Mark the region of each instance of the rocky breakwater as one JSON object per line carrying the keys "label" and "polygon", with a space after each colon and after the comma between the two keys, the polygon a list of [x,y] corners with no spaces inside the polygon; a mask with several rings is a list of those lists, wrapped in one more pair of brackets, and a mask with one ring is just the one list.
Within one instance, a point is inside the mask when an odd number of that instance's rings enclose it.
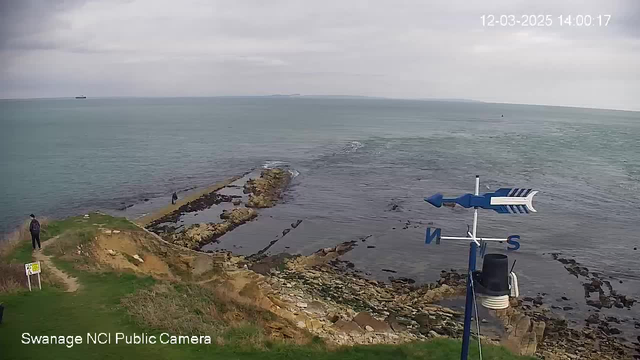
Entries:
{"label": "rocky breakwater", "polygon": [[[339,256],[357,246],[357,241],[349,241],[330,248],[322,249],[309,256],[286,256],[276,255],[262,258],[250,264],[249,268],[263,273],[280,302],[280,315],[289,318],[300,327],[336,344],[398,343],[438,337],[460,337],[462,333],[462,313],[437,305],[437,301],[450,297],[462,295],[465,289],[464,276],[456,272],[442,272],[439,282],[417,286],[413,280],[404,278],[391,278],[389,283],[364,278],[354,269],[353,264],[340,260]],[[281,309],[288,309],[293,315],[283,314]]]}
{"label": "rocky breakwater", "polygon": [[[215,241],[226,233],[243,224],[254,219],[258,216],[257,208],[273,207],[281,197],[292,177],[289,171],[278,168],[263,170],[259,178],[248,180],[244,186],[244,192],[250,194],[246,206],[242,205],[241,196],[220,194],[215,191],[210,193],[204,194],[198,198],[185,204],[168,214],[159,218],[148,225],[147,228],[172,243],[192,249],[200,249],[203,245]],[[219,217],[223,221],[192,224],[185,228],[177,225],[181,217],[188,213],[196,213],[223,203],[232,203],[231,209],[223,210]]]}
{"label": "rocky breakwater", "polygon": [[266,208],[273,207],[281,197],[283,192],[291,181],[292,176],[290,172],[286,170],[278,168],[268,169],[263,170],[259,178],[249,180],[244,186],[244,193],[250,195],[247,203],[247,207],[258,208]]}
{"label": "rocky breakwater", "polygon": [[174,244],[193,249],[198,249],[202,246],[215,240],[236,227],[245,223],[257,217],[256,210],[249,208],[236,208],[229,211],[225,210],[220,216],[223,221],[219,223],[203,223],[191,225],[182,232],[176,232],[171,234],[165,238]]}

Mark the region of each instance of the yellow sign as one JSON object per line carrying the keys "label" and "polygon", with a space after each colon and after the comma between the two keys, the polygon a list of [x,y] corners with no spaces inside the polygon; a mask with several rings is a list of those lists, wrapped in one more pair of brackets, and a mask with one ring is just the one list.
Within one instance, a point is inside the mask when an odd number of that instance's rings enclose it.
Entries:
{"label": "yellow sign", "polygon": [[41,272],[40,263],[38,262],[33,262],[35,263],[31,263],[25,264],[26,275],[29,275],[38,274]]}

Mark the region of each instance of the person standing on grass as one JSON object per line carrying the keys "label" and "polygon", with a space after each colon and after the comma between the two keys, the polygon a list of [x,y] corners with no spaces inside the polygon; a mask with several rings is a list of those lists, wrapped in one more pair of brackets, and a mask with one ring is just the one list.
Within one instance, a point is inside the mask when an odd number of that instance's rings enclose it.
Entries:
{"label": "person standing on grass", "polygon": [[41,249],[40,236],[40,224],[38,220],[36,219],[34,214],[30,214],[31,220],[29,228],[29,229],[32,239],[32,244],[34,251],[36,248],[36,243],[37,241],[38,249]]}

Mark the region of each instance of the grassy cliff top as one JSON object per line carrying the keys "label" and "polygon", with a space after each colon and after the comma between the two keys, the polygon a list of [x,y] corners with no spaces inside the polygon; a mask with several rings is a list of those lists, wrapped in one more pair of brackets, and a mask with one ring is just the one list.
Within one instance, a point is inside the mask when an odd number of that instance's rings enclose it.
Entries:
{"label": "grassy cliff top", "polygon": [[[267,359],[459,359],[460,341],[441,339],[397,345],[334,347],[300,329],[290,328],[287,321],[230,295],[217,280],[204,283],[203,277],[220,277],[207,269],[196,270],[202,262],[200,255],[187,251],[174,250],[128,220],[101,214],[91,214],[58,221],[42,222],[43,255],[36,255],[45,261],[43,268],[43,289],[30,292],[18,283],[11,289],[0,290],[0,301],[5,307],[0,333],[0,347],[3,359],[28,359],[41,358],[64,359],[108,358],[119,359]],[[159,335],[164,332],[176,335],[211,335],[213,340],[211,345],[133,345],[115,344],[115,333]],[[21,283],[26,282],[21,264],[34,260],[30,240],[21,235],[0,252],[2,266],[21,267]],[[26,332],[32,335],[81,336],[83,343],[70,347],[63,345],[26,345],[21,343]],[[526,359],[511,354],[503,348],[486,345],[482,350],[486,359]],[[51,274],[53,267],[78,280],[79,288],[71,292]],[[87,345],[87,333],[112,333],[112,345]],[[145,265],[155,261],[148,254],[159,257],[165,264]],[[470,358],[478,358],[477,345],[472,344]],[[145,258],[145,262],[137,264],[132,252]],[[191,267],[179,268],[188,260]]]}

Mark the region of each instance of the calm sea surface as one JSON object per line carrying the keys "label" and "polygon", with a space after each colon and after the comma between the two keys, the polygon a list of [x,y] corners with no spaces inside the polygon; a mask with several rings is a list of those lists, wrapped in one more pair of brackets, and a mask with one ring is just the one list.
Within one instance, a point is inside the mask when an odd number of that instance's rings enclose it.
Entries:
{"label": "calm sea surface", "polygon": [[[503,187],[530,187],[540,190],[533,203],[539,213],[528,215],[502,215],[487,211],[480,212],[479,235],[492,236],[521,235],[521,250],[510,254],[521,274],[521,291],[527,295],[546,291],[549,304],[565,293],[577,311],[585,311],[582,286],[548,255],[557,251],[614,280],[617,291],[640,298],[640,244],[640,113],[540,106],[389,100],[338,100],[299,98],[184,98],[172,99],[0,100],[0,233],[9,231],[33,212],[39,216],[60,217],[97,209],[119,213],[120,206],[136,204],[122,214],[133,216],[166,204],[172,192],[203,186],[276,161],[286,164],[299,173],[283,204],[262,212],[261,220],[243,226],[224,237],[218,247],[249,253],[262,247],[296,219],[304,219],[304,223],[272,248],[272,252],[287,251],[304,253],[367,235],[373,235],[347,257],[372,276],[410,276],[422,281],[435,279],[440,268],[464,268],[468,249],[465,244],[424,245],[424,224],[431,222],[443,229],[443,235],[462,236],[473,218],[470,210],[431,207],[421,199],[438,191],[451,196],[473,191],[475,174],[481,176],[481,193]],[[625,316],[638,318],[640,304],[621,312]],[[504,245],[493,245],[489,251],[504,251]],[[397,274],[380,273],[381,268],[397,270]],[[407,219],[413,225],[403,229]]]}

